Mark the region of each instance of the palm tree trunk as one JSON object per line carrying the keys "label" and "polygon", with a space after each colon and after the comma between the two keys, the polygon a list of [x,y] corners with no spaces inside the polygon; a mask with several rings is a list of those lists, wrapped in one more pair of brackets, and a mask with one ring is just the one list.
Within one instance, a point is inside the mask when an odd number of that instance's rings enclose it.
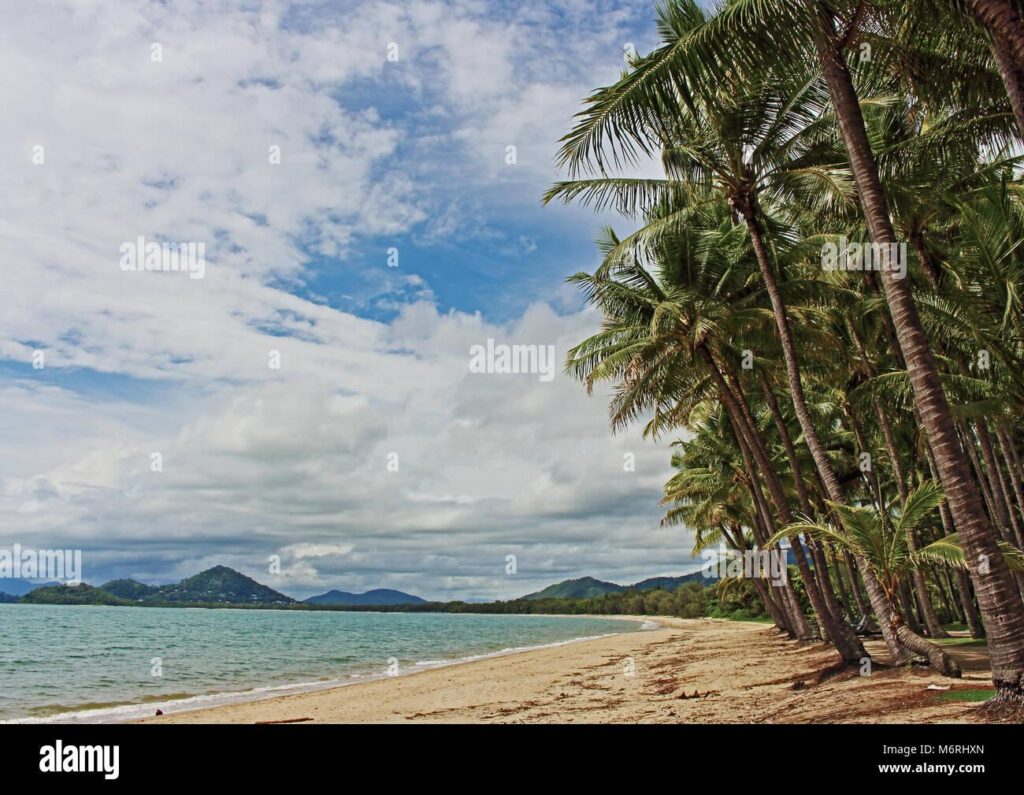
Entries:
{"label": "palm tree trunk", "polygon": [[[762,369],[759,373],[759,381],[775,425],[785,450],[797,493],[800,507],[804,514],[809,517],[813,516],[813,509],[802,476],[801,469],[792,440],[777,401]],[[837,597],[830,578],[826,559],[819,545],[812,539],[807,540],[815,566],[818,587],[824,597],[829,610],[838,621],[845,621],[844,616],[845,612]],[[742,386],[736,373],[732,371],[731,378],[742,400],[742,406],[747,406],[746,398],[742,391]],[[747,408],[747,417],[749,423],[754,419]]]}
{"label": "palm tree trunk", "polygon": [[[795,348],[784,302],[772,269],[753,204],[749,197],[739,196],[732,200],[746,222],[763,280],[771,302],[795,411],[806,443],[831,501],[844,504],[845,499],[837,477],[814,425],[803,390]],[[891,623],[892,606],[866,560],[859,556],[855,556],[863,578],[868,597],[891,655],[896,663],[901,663],[907,659],[901,648],[894,628]]]}
{"label": "palm tree trunk", "polygon": [[[763,579],[755,577],[752,581],[754,587],[762,601],[766,610],[772,618],[776,628],[788,635],[792,639],[797,639],[797,634],[793,627],[788,612],[778,603]],[[722,528],[725,535],[737,550],[745,548],[742,532],[739,528],[734,527],[732,532],[727,528]]]}
{"label": "palm tree trunk", "polygon": [[814,513],[803,478],[800,465],[792,439],[787,427],[778,402],[765,373],[762,368],[759,372],[759,378],[763,393],[782,443],[792,473],[801,511],[808,517],[813,517]]}
{"label": "palm tree trunk", "polygon": [[[750,450],[750,446],[744,435],[746,432],[740,423],[734,411],[726,403],[726,412],[728,416],[748,474],[747,480],[755,507],[755,538],[759,546],[764,546],[767,539],[774,535],[775,529],[768,506],[756,474],[757,472]],[[783,604],[786,608],[795,632],[801,640],[810,640],[817,636],[803,612],[800,606],[791,582],[787,580],[783,592]]]}
{"label": "palm tree trunk", "polygon": [[831,545],[825,543],[824,552],[829,569],[833,573],[836,585],[837,596],[844,609],[844,613],[851,621],[855,618],[854,605],[849,591],[846,586],[842,571],[839,565],[838,556]]}
{"label": "palm tree trunk", "polygon": [[1014,460],[1015,452],[1012,441],[1004,429],[996,424],[996,434],[1002,456],[1006,465],[1009,483],[1014,496],[1018,516],[1024,517],[1024,489],[1015,469],[1015,464]]}
{"label": "palm tree trunk", "polygon": [[970,7],[975,16],[989,34],[994,42],[1001,46],[1009,59],[1020,69],[1024,69],[1024,25],[1019,14],[1009,0],[969,0]]}
{"label": "palm tree trunk", "polygon": [[[939,476],[958,530],[988,634],[993,678],[999,700],[1024,702],[1024,609],[973,487],[972,480],[958,444],[952,414],[941,385],[938,369],[916,310],[908,281],[896,277],[883,254],[882,282],[921,417],[939,469]],[[820,20],[814,41],[845,144],[872,241],[883,246],[883,251],[897,242],[855,89],[842,51],[835,47],[831,11],[821,0],[813,0]],[[1005,14],[1008,4],[999,0],[971,0],[976,13],[1002,32],[1013,30],[1020,20]],[[1013,35],[1011,42],[1016,62],[1024,65],[1024,36]]]}
{"label": "palm tree trunk", "polygon": [[1024,516],[1024,470],[1011,432],[1013,426],[1009,428],[999,427],[1000,439],[1011,475],[1011,479],[1020,509]]}
{"label": "palm tree trunk", "polygon": [[848,578],[851,584],[854,598],[861,616],[869,616],[871,611],[870,607],[862,590],[860,581],[854,568],[852,557],[848,551],[842,549],[841,553]]}
{"label": "palm tree trunk", "polygon": [[[924,572],[920,567],[915,566],[912,570],[912,578],[917,598],[928,635],[932,638],[944,638],[949,636],[942,628],[931,601]],[[880,425],[893,469],[900,500],[906,500],[909,494],[894,433],[886,411],[877,399],[875,405]],[[907,529],[908,546],[912,554],[917,552],[920,546],[914,529]]]}
{"label": "palm tree trunk", "polygon": [[[826,614],[820,613],[817,606],[815,610],[822,630],[838,647],[843,646],[852,650],[864,648],[843,617],[843,612],[830,587],[826,587],[821,577],[824,562],[816,558],[813,543],[809,541],[811,554],[815,566],[813,570],[808,567],[805,550],[798,536],[793,535],[789,540],[809,597],[813,605],[823,605]],[[749,431],[752,451],[765,475],[777,512],[784,523],[788,524],[794,521],[788,505],[782,484],[772,465],[769,454],[759,431],[736,372],[732,369],[728,374],[727,388],[733,396],[735,402]]]}
{"label": "palm tree trunk", "polygon": [[961,668],[954,659],[938,646],[917,635],[906,624],[897,624],[897,631],[902,646],[917,654],[926,657],[932,667],[943,675],[954,678],[961,678]]}
{"label": "palm tree trunk", "polygon": [[[716,360],[706,346],[702,346],[700,352],[706,362],[727,411],[730,415],[742,447],[746,443],[756,459],[780,518],[786,525],[793,522],[782,486],[774,472],[763,448],[758,446],[759,440],[754,429],[749,427],[738,400],[725,380]],[[868,656],[862,644],[845,621],[833,616],[823,596],[817,586],[800,540],[795,535],[788,538],[799,571],[822,632],[830,639],[846,663],[859,665]],[[754,467],[752,461],[748,466]]]}
{"label": "palm tree trunk", "polygon": [[957,569],[960,599],[966,617],[966,621],[971,637],[977,639],[981,639],[986,637],[985,629],[974,603],[971,581],[967,573],[961,569]]}
{"label": "palm tree trunk", "polygon": [[977,450],[968,427],[964,426],[961,430],[961,444],[971,465],[975,480],[986,510],[993,526],[1001,539],[1005,541],[1004,526],[998,519],[993,494],[978,455]]}
{"label": "palm tree trunk", "polygon": [[[961,433],[962,444],[966,451],[989,516],[993,526],[1001,540],[1007,543],[1013,543],[1012,534],[1004,507],[997,500],[994,484],[989,477],[979,457],[972,430],[965,423]],[[1019,596],[1024,599],[1024,573],[1012,570],[1011,574]]]}
{"label": "palm tree trunk", "polygon": [[[964,570],[957,568],[958,589],[961,606],[965,615],[965,619],[972,638],[980,639],[986,636],[984,625],[974,603],[973,593],[970,578]],[[956,533],[956,527],[947,505],[944,501],[939,507],[940,517],[944,534],[948,536]],[[926,440],[924,447],[929,473],[933,479],[937,479],[937,469],[931,449]]]}
{"label": "palm tree trunk", "polygon": [[902,613],[906,623],[910,629],[919,635],[923,635],[924,631],[914,611],[915,607],[913,598],[907,583],[903,581],[900,585],[898,592],[898,598]]}
{"label": "palm tree trunk", "polygon": [[1002,81],[1006,90],[1015,118],[1019,130],[1024,136],[1024,71],[1015,63],[1006,41],[993,39],[991,44],[994,58]]}
{"label": "palm tree trunk", "polygon": [[1020,524],[1013,510],[1013,505],[1003,473],[995,454],[994,448],[984,420],[979,419],[976,423],[976,427],[979,444],[988,474],[999,518],[1006,531],[1005,535],[1018,547],[1024,549],[1024,539]]}

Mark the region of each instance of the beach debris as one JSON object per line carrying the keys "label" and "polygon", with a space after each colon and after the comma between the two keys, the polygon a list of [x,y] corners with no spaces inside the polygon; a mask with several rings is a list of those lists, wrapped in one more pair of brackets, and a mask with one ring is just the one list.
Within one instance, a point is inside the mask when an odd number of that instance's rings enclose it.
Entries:
{"label": "beach debris", "polygon": [[297,718],[293,718],[273,720],[255,721],[254,725],[285,724],[313,721],[313,717],[299,717]]}
{"label": "beach debris", "polygon": [[160,716],[164,715],[164,712],[162,710],[158,709],[155,712],[155,716]]}
{"label": "beach debris", "polygon": [[709,691],[702,693],[696,690],[692,694],[688,694],[684,691],[677,697],[680,699],[704,699],[715,695],[719,695],[719,691]]}
{"label": "beach debris", "polygon": [[942,685],[930,684],[924,689],[928,690],[941,691],[947,691],[951,689],[951,685]]}

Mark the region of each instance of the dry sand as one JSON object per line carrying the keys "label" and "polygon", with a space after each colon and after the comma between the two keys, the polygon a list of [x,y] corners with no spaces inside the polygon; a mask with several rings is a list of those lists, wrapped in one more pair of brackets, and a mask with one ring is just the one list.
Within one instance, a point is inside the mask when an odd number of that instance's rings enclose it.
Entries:
{"label": "dry sand", "polygon": [[[644,723],[677,722],[692,723],[973,722],[982,719],[975,704],[937,700],[935,692],[926,690],[929,684],[959,688],[990,688],[984,653],[950,650],[965,668],[964,680],[949,680],[922,669],[876,669],[869,677],[848,671],[817,682],[818,675],[838,661],[835,653],[822,644],[800,644],[787,640],[766,624],[697,619],[656,618],[662,627],[442,667],[413,674],[312,692],[148,718],[143,723],[367,722]],[[870,643],[871,654],[884,660],[884,647]]]}

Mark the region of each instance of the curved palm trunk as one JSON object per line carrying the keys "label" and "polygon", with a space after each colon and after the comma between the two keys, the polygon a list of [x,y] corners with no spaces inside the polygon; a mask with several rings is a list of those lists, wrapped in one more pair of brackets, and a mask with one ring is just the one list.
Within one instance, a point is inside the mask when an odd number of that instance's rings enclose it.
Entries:
{"label": "curved palm trunk", "polygon": [[[706,361],[721,398],[738,434],[742,448],[748,442],[750,452],[755,459],[767,485],[777,512],[784,523],[788,524],[794,521],[785,500],[785,494],[753,430],[749,428],[739,403],[718,367],[713,355],[706,347],[701,347],[700,352]],[[790,536],[789,540],[798,569],[822,632],[836,647],[845,662],[857,665],[868,656],[862,644],[845,621],[839,620],[832,614],[816,583],[802,545],[796,536]],[[750,465],[753,474],[753,461]]]}
{"label": "curved palm trunk", "polygon": [[[755,539],[759,545],[764,546],[766,540],[774,534],[774,527],[766,500],[757,477],[749,443],[746,438],[746,431],[739,422],[734,410],[726,403],[726,408],[748,475],[748,483],[755,508],[755,524],[754,528]],[[818,637],[801,609],[792,585],[788,580],[783,587],[782,602],[794,631],[801,640],[808,640]]]}
{"label": "curved palm trunk", "polygon": [[994,42],[1003,47],[1007,55],[1018,68],[1024,69],[1024,25],[1019,14],[1008,0],[969,0],[970,7],[975,16],[989,34]]}
{"label": "curved palm trunk", "polygon": [[[767,611],[772,618],[776,628],[785,633],[792,639],[797,639],[797,634],[793,627],[788,612],[778,603],[768,587],[762,579],[754,577],[752,583]],[[731,533],[729,528],[724,528],[725,535],[736,549],[743,549],[745,545],[741,529],[733,526]]]}
{"label": "curved palm trunk", "polygon": [[913,632],[910,628],[903,624],[897,624],[897,634],[902,645],[911,651],[926,658],[931,666],[944,676],[955,678],[961,678],[961,669],[956,661],[939,647]]}
{"label": "curved palm trunk", "polygon": [[[883,253],[882,282],[923,424],[937,463],[940,479],[961,539],[988,634],[993,678],[999,699],[1024,703],[1024,609],[973,486],[970,472],[960,450],[952,415],[941,385],[938,369],[916,310],[909,283],[893,274]],[[843,138],[872,240],[885,249],[896,241],[879,175],[852,80],[843,55],[832,40],[832,14],[820,0],[814,0],[820,23],[814,40]],[[1004,13],[1008,4],[999,0],[971,0],[979,19],[987,15],[994,28],[1007,32],[1021,23]],[[1013,35],[1011,42],[1016,62],[1024,65],[1024,36]]]}
{"label": "curved palm trunk", "polygon": [[[837,477],[814,425],[803,390],[798,362],[784,302],[772,269],[752,202],[746,197],[734,197],[734,202],[747,225],[765,286],[771,302],[795,411],[805,440],[831,501],[844,504],[845,499]],[[861,556],[855,556],[863,578],[868,597],[889,651],[896,663],[906,662],[907,655],[901,646],[891,619],[893,608],[867,562]]]}
{"label": "curved palm trunk", "polygon": [[1019,131],[1024,135],[1024,70],[1015,63],[1006,42],[993,39],[992,44],[992,49],[997,68],[1007,93]]}
{"label": "curved palm trunk", "polygon": [[[813,517],[814,513],[794,445],[777,400],[763,369],[759,373],[759,381],[761,388],[781,441],[792,473],[801,511],[808,517]],[[811,545],[812,555],[821,578],[819,586],[823,591],[830,609],[841,620],[845,614],[852,615],[849,598],[843,590],[841,575],[837,567],[835,573],[839,593],[838,598],[829,575],[829,568],[825,550],[812,540]]]}

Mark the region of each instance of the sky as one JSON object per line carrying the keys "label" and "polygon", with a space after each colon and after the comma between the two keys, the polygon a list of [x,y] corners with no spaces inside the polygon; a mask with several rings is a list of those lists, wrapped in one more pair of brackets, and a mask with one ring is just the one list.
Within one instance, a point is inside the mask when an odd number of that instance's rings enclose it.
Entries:
{"label": "sky", "polygon": [[[540,196],[560,175],[554,156],[585,95],[620,76],[626,46],[645,52],[655,46],[654,3],[577,0],[358,2],[122,2],[42,0],[8,7],[0,34],[0,285],[0,545],[83,550],[83,580],[97,585],[116,576],[168,583],[217,564],[230,566],[292,596],[388,586],[438,600],[512,598],[565,578],[589,575],[622,583],[694,570],[689,533],[659,527],[661,489],[670,472],[668,443],[643,440],[639,428],[611,435],[605,394],[590,395],[561,370],[567,350],[598,328],[599,318],[564,280],[599,263],[594,241],[606,222],[629,232],[629,222],[573,207],[541,206]],[[555,347],[556,376],[470,372],[470,350],[488,341]],[[199,242],[206,248],[202,274],[124,268],[122,247],[140,239],[155,243]]]}

